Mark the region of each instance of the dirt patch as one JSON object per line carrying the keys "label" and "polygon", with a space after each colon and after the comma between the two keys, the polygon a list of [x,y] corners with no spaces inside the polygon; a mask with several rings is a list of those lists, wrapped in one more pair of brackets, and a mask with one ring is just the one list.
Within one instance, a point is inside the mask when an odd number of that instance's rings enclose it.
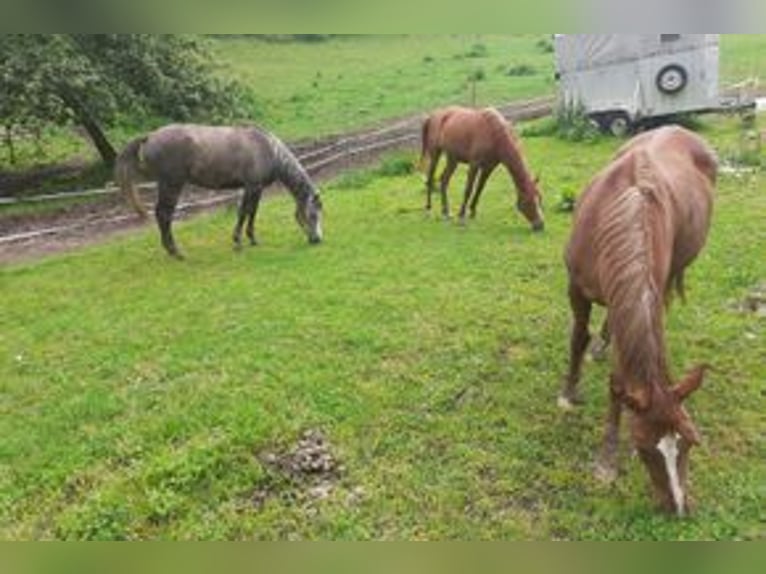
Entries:
{"label": "dirt patch", "polygon": [[[259,483],[249,497],[253,506],[258,509],[262,508],[268,500],[276,498],[286,501],[310,506],[315,502],[329,498],[338,488],[345,469],[334,453],[335,449],[320,430],[311,429],[302,433],[301,438],[291,448],[276,450],[265,450],[256,454],[256,459],[266,472],[266,476]],[[350,494],[356,496],[362,495],[359,489],[354,489]]]}

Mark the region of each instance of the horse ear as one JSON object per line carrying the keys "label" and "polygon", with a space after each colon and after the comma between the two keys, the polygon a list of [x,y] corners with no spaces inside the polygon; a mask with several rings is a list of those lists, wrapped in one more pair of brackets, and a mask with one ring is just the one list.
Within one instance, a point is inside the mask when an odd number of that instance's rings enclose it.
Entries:
{"label": "horse ear", "polygon": [[674,396],[679,403],[684,401],[684,400],[701,386],[705,373],[711,366],[704,364],[694,368],[677,384],[673,387],[672,392]]}

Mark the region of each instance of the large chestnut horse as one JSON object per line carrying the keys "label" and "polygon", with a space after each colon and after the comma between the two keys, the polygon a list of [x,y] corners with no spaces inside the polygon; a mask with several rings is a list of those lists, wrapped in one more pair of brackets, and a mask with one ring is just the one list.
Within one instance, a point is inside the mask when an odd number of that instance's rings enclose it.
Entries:
{"label": "large chestnut horse", "polygon": [[607,481],[616,478],[619,422],[623,404],[631,414],[631,436],[635,447],[650,476],[658,502],[666,510],[683,515],[688,507],[686,487],[689,448],[699,442],[699,435],[682,402],[702,384],[705,366],[695,368],[675,385],[669,371],[664,332],[664,314],[674,288],[682,294],[684,270],[703,248],[709,228],[717,170],[716,155],[700,137],[680,127],[666,127],[637,136],[621,148],[613,162],[594,178],[577,203],[573,231],[565,254],[569,275],[569,297],[574,316],[569,374],[558,404],[566,409],[578,400],[577,388],[584,353],[589,341],[588,323],[593,302],[606,306],[608,327],[615,344],[610,390],[610,405],[602,453],[597,468],[597,476]]}
{"label": "large chestnut horse", "polygon": [[537,180],[533,179],[526,166],[518,140],[506,120],[497,110],[490,108],[479,110],[454,106],[434,112],[424,123],[422,129],[422,160],[429,159],[427,182],[427,198],[426,209],[430,211],[435,172],[442,154],[446,154],[447,164],[441,176],[440,186],[442,213],[445,218],[449,217],[447,188],[458,163],[467,163],[469,167],[463,202],[460,211],[460,221],[464,222],[469,199],[471,199],[470,216],[475,217],[477,205],[487,180],[499,163],[505,166],[516,186],[517,192],[517,207],[536,231],[542,230],[544,226],[541,195],[538,189]]}

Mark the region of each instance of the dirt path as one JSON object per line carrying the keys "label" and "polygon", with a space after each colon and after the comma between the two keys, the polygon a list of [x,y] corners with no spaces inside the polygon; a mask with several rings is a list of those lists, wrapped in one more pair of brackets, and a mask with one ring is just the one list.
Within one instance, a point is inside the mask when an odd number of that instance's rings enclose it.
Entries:
{"label": "dirt path", "polygon": [[[60,210],[37,214],[0,217],[0,265],[23,261],[72,250],[103,241],[107,238],[153,224],[140,221],[121,196],[109,189],[95,191],[100,194],[86,202],[73,204]],[[414,149],[419,145],[420,129],[425,114],[390,121],[375,127],[344,134],[297,142],[290,145],[311,176],[320,182],[328,180],[349,169],[363,167],[379,160],[383,154],[399,149]],[[184,217],[235,203],[239,194],[235,192],[217,192],[199,189],[186,190],[177,214]],[[548,115],[551,111],[553,102],[550,97],[498,106],[503,114],[512,121],[531,119]],[[153,202],[155,191],[150,186],[141,193],[144,201]],[[272,188],[271,193],[278,192],[279,188]]]}

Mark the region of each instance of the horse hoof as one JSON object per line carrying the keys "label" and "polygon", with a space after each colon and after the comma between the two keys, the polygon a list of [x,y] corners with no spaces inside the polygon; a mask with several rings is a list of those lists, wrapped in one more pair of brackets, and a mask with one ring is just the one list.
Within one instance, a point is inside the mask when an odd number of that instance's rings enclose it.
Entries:
{"label": "horse hoof", "polygon": [[458,220],[458,224],[463,227],[466,227],[467,225],[467,221],[465,216],[460,216]]}
{"label": "horse hoof", "polygon": [[597,462],[594,471],[594,478],[602,484],[609,485],[615,482],[618,477],[618,471],[614,466],[603,462]]}

